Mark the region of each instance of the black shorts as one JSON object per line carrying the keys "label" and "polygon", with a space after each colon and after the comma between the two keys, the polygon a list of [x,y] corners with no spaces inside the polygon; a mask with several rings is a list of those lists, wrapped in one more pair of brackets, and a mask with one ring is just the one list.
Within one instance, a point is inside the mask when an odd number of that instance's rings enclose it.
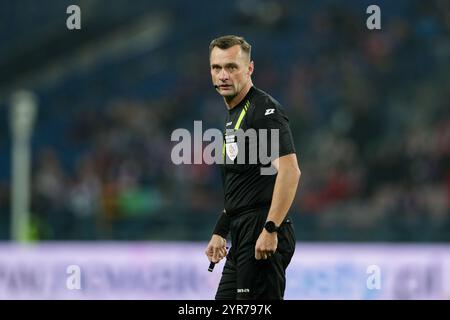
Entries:
{"label": "black shorts", "polygon": [[280,300],[284,298],[284,294],[286,283],[285,271],[290,262],[295,250],[295,236],[291,219],[288,217],[284,220],[278,233],[278,244],[276,252],[269,258],[265,260],[256,260],[255,255],[255,248],[256,242],[264,227],[268,212],[268,208],[251,211],[232,218],[230,223],[231,241],[231,247],[229,251],[215,298],[216,300],[257,299],[261,299]]}

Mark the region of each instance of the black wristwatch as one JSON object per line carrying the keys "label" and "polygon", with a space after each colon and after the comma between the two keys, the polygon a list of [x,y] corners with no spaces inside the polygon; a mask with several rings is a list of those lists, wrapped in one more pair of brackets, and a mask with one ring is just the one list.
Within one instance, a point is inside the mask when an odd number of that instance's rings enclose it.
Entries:
{"label": "black wristwatch", "polygon": [[273,221],[267,221],[264,226],[264,227],[267,231],[267,232],[271,233],[280,231],[279,230],[279,226],[278,228]]}

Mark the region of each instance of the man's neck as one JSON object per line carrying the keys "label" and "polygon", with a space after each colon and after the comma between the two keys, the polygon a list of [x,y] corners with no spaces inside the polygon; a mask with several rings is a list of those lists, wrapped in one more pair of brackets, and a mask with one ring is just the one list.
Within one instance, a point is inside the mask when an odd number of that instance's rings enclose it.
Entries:
{"label": "man's neck", "polygon": [[230,110],[237,106],[245,97],[252,87],[254,85],[250,79],[245,86],[239,93],[239,94],[235,96],[232,100],[228,101],[225,98],[224,100],[228,110]]}

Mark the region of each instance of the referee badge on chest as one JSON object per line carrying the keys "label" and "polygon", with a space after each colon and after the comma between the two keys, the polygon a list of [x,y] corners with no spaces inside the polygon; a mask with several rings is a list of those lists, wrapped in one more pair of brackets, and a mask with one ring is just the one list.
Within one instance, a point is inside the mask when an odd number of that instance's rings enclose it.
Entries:
{"label": "referee badge on chest", "polygon": [[229,158],[233,161],[235,160],[238,154],[238,146],[236,142],[231,142],[233,143],[227,143],[226,146],[226,152]]}
{"label": "referee badge on chest", "polygon": [[231,134],[232,135],[226,135],[225,140],[226,143],[225,144],[227,156],[233,161],[235,160],[238,154],[238,146],[236,141],[235,143],[235,135]]}

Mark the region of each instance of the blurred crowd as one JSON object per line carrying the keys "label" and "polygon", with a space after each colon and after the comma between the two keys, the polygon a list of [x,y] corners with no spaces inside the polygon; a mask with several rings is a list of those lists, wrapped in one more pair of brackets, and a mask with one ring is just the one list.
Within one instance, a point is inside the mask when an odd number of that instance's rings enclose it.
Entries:
{"label": "blurred crowd", "polygon": [[[346,7],[326,6],[308,7],[308,14],[301,15],[304,5],[293,3],[282,5],[267,1],[244,1],[230,13],[230,19],[253,46],[255,65],[254,85],[271,94],[283,104],[290,119],[302,175],[297,196],[291,210],[299,240],[376,241],[450,241],[450,10],[445,1],[416,2],[411,7],[383,16],[381,31],[370,31],[365,28],[365,16]],[[73,108],[60,130],[49,134],[60,135],[65,146],[51,144],[42,139],[34,152],[32,194],[32,236],[36,239],[118,239],[207,240],[218,214],[224,205],[219,167],[206,165],[174,165],[169,158],[174,143],[170,141],[171,132],[180,127],[193,130],[193,120],[203,120],[203,130],[213,127],[221,128],[227,110],[210,84],[207,56],[208,43],[198,40],[181,43],[173,64],[176,76],[169,91],[157,98],[139,97],[115,97],[94,108]],[[0,213],[4,225],[8,224],[9,204],[8,180],[0,183]],[[251,15],[248,9],[259,3],[262,9],[276,12],[270,19],[263,19],[268,15]],[[47,111],[45,123],[61,121]],[[145,71],[125,77],[145,78]],[[7,229],[2,228],[2,238],[8,238]]]}

